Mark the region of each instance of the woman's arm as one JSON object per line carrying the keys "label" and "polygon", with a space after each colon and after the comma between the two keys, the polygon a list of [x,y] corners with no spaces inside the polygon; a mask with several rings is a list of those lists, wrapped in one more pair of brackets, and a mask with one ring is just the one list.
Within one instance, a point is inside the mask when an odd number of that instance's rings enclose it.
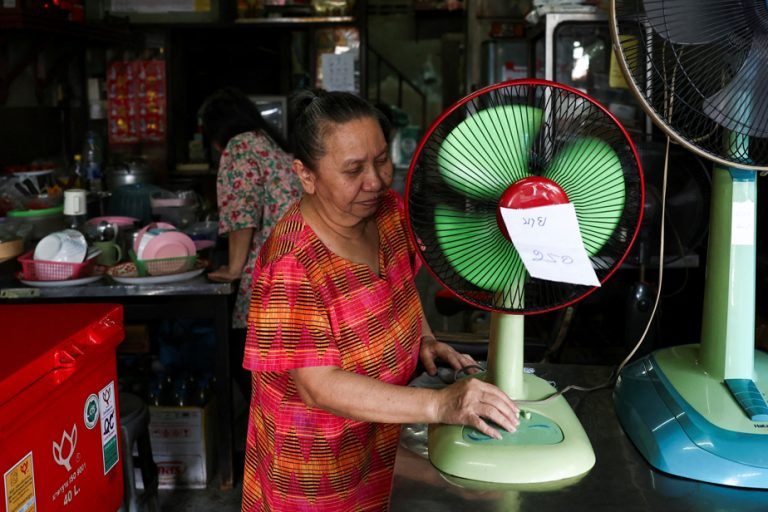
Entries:
{"label": "woman's arm", "polygon": [[465,379],[440,390],[418,388],[388,384],[372,378],[349,372],[333,366],[309,367],[290,370],[302,400],[308,405],[321,408],[334,414],[361,421],[384,423],[444,423],[469,425],[491,437],[500,438],[500,434],[484,420],[490,420],[508,431],[514,431],[518,423],[518,410],[513,401],[497,387],[476,378]]}
{"label": "woman's arm", "polygon": [[210,280],[223,282],[231,282],[240,278],[244,269],[251,246],[254,228],[244,228],[231,231],[228,236],[228,264],[220,267],[215,271],[208,274]]}

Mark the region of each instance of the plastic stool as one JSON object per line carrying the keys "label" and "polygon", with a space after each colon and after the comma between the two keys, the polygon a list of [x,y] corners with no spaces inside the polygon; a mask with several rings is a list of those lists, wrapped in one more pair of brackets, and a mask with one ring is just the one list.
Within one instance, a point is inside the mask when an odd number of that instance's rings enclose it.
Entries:
{"label": "plastic stool", "polygon": [[[145,505],[151,510],[159,511],[158,488],[158,474],[157,467],[153,459],[150,439],[149,426],[150,418],[148,406],[137,396],[133,394],[120,392],[119,397],[120,427],[122,435],[122,442],[124,481],[124,509],[128,512],[140,512]],[[140,468],[144,490],[141,494],[137,493],[134,467]],[[137,448],[138,456],[132,456],[134,444]]]}

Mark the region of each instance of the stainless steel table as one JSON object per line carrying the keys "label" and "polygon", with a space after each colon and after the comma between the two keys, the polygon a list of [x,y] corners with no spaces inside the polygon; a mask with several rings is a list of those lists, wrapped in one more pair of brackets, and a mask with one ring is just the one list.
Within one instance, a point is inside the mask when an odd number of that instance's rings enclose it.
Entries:
{"label": "stainless steel table", "polygon": [[[391,505],[391,512],[419,511],[424,512],[470,511],[475,512],[546,512],[603,511],[642,512],[649,511],[672,512],[689,512],[768,511],[768,491],[739,489],[702,483],[674,477],[658,472],[650,467],[625,435],[614,412],[610,388],[590,393],[570,392],[566,396],[583,424],[596,452],[596,464],[586,476],[566,487],[555,485],[523,488],[507,485],[450,480],[435,469],[427,459],[426,425],[407,425],[403,427],[396,463]],[[556,382],[559,389],[569,384],[592,386],[605,382],[611,368],[573,365],[531,365],[539,376]],[[440,387],[444,384],[436,377],[420,376],[414,384],[429,387]]]}
{"label": "stainless steel table", "polygon": [[229,359],[230,301],[234,299],[234,286],[229,283],[214,283],[201,276],[175,283],[130,285],[115,283],[105,278],[95,283],[83,286],[48,288],[36,288],[24,286],[9,275],[1,275],[0,280],[0,303],[20,303],[39,304],[63,302],[115,303],[124,305],[125,322],[140,322],[150,320],[172,318],[209,318],[213,320],[216,334],[215,387],[218,415],[217,433],[218,472],[221,488],[231,488],[233,484],[233,409]]}

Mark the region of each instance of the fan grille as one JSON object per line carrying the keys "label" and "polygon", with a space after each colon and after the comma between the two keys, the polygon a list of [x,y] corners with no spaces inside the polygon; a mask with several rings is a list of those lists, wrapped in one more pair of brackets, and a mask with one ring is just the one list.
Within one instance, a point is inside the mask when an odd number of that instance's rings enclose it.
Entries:
{"label": "fan grille", "polygon": [[[609,112],[587,96],[559,84],[538,80],[510,81],[489,87],[463,99],[439,118],[423,139],[410,168],[406,192],[409,226],[427,267],[438,281],[465,301],[481,308],[512,313],[533,313],[549,311],[569,304],[592,292],[596,288],[531,278],[525,271],[513,246],[495,223],[498,203],[504,188],[527,176],[543,176],[555,169],[559,180],[567,183],[566,191],[575,207],[582,235],[598,278],[602,283],[618,267],[632,244],[642,216],[643,192],[642,175],[635,150],[625,131]],[[610,186],[594,150],[596,144],[609,147],[620,166],[618,180],[622,202],[603,199]],[[474,125],[459,145],[455,136],[470,117],[519,105],[509,116],[484,116],[487,122]],[[451,218],[456,234],[452,255],[447,256],[445,248],[446,228],[440,229],[440,221]],[[473,271],[479,277],[471,278],[455,269],[456,258],[476,259]],[[466,185],[458,187],[445,169],[445,165],[460,166]],[[494,179],[503,178],[503,184],[490,183],[483,166],[496,166],[490,174]],[[538,126],[526,136],[519,136],[520,126]],[[570,152],[569,160],[565,162],[561,155]]]}
{"label": "fan grille", "polygon": [[614,45],[629,85],[646,111],[666,133],[693,151],[721,164],[756,170],[768,170],[768,33],[768,14],[764,0],[614,0],[611,23]]}

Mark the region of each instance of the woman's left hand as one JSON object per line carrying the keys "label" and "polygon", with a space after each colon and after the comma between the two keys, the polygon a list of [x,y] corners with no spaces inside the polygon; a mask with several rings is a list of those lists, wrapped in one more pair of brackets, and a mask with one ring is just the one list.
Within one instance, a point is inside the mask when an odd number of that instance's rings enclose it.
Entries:
{"label": "woman's left hand", "polygon": [[[447,344],[437,341],[433,336],[423,336],[420,348],[420,359],[428,374],[432,376],[436,374],[437,370],[436,361],[438,359],[448,364],[455,370],[479,364],[469,355],[457,352],[454,348]],[[473,373],[471,370],[467,373]]]}
{"label": "woman's left hand", "polygon": [[209,273],[207,276],[211,281],[220,282],[232,282],[236,280],[240,279],[241,275],[237,272],[235,272],[227,265],[223,265],[216,270]]}

